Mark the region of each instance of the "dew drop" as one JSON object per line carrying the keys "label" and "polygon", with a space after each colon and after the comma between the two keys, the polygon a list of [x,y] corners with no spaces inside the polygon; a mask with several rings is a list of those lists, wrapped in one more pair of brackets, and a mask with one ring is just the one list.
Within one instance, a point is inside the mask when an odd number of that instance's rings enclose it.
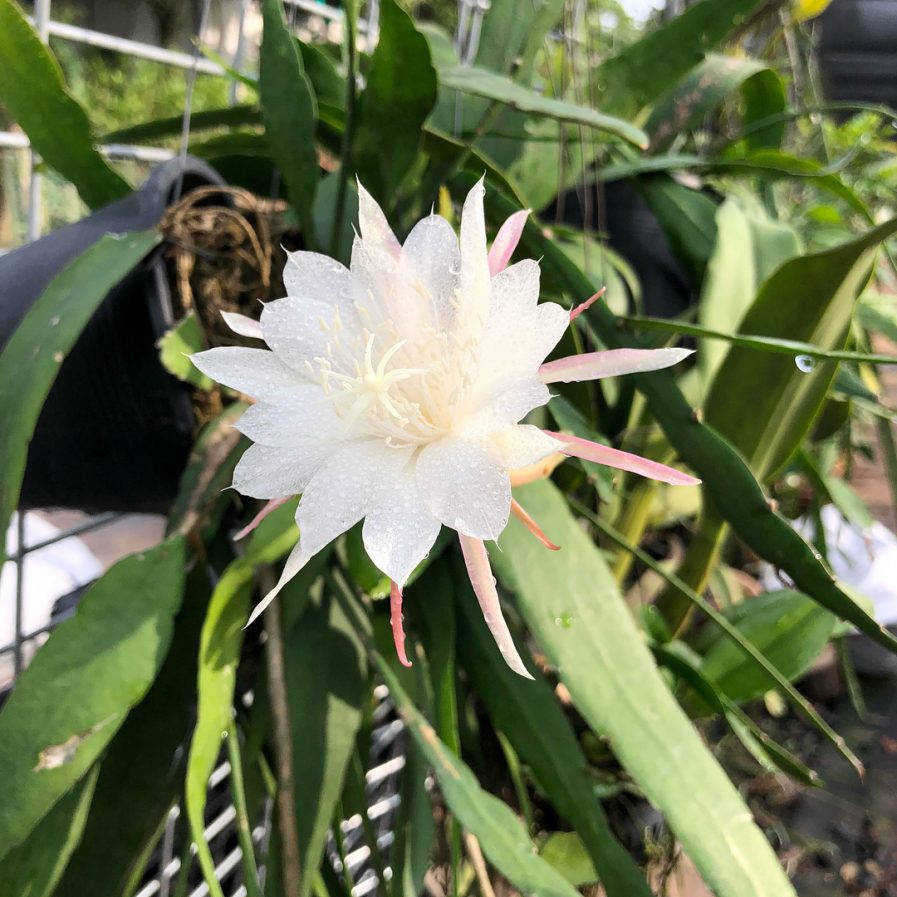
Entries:
{"label": "dew drop", "polygon": [[806,355],[799,355],[794,358],[796,367],[803,373],[810,373],[816,368],[816,360],[810,356]]}

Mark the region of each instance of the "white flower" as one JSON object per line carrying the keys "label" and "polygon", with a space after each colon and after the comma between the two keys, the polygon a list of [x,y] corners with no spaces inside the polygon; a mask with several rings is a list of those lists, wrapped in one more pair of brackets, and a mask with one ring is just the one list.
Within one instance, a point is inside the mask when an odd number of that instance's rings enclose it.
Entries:
{"label": "white flower", "polygon": [[483,540],[498,540],[513,510],[549,547],[554,547],[512,498],[510,471],[534,465],[558,452],[579,456],[673,482],[696,482],[674,470],[609,448],[520,423],[530,411],[551,399],[547,385],[665,367],[689,353],[676,349],[597,352],[542,364],[568,327],[572,314],[555,303],[539,303],[539,266],[529,259],[507,267],[528,215],[519,212],[507,221],[487,253],[482,181],[471,190],[464,204],[459,239],[446,219],[433,214],[418,223],[401,246],[372,197],[360,186],[360,234],[354,242],[350,268],[316,252],[291,253],[283,276],[288,297],[265,304],[259,324],[241,316],[228,315],[228,323],[240,334],[263,338],[270,349],[220,347],[194,356],[195,365],[209,376],[258,400],[236,425],[253,442],[234,471],[234,487],[244,495],[270,500],[265,511],[294,495],[302,494],[296,517],[301,536],[276,587],[256,609],[253,618],[317,552],[362,519],[364,546],[373,563],[392,580],[393,627],[400,659],[406,664],[401,623],[402,586],[433,546],[442,525],[457,530],[471,580],[490,629],[511,668],[527,676],[502,616]]}

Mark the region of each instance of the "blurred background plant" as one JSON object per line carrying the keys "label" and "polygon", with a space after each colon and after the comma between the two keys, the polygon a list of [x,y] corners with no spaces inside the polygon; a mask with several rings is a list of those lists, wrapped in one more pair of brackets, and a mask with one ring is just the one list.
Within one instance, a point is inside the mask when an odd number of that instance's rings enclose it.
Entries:
{"label": "blurred background plant", "polygon": [[[897,479],[892,362],[897,339],[894,85],[875,74],[895,54],[896,10],[881,0],[840,0],[827,4],[721,0],[667,4],[503,0],[358,4],[240,3],[240,29],[228,29],[225,4],[178,11],[162,3],[148,21],[157,40],[189,53],[191,37],[220,74],[192,73],[54,38],[43,43],[13,0],[0,0],[0,104],[43,159],[45,233],[68,220],[94,229],[78,258],[50,236],[0,260],[0,409],[0,511],[39,506],[168,511],[164,541],[106,572],[23,672],[0,713],[0,894],[224,894],[531,894],[718,895],[891,894],[897,878],[893,818],[897,717],[893,701]],[[431,206],[454,222],[466,189],[485,172],[489,233],[513,210],[535,209],[518,255],[542,259],[543,297],[574,305],[606,286],[606,300],[582,315],[558,351],[685,343],[697,348],[693,366],[598,384],[569,384],[533,421],[691,468],[704,485],[677,490],[574,461],[519,494],[562,552],[542,553],[513,522],[492,559],[512,626],[535,683],[509,675],[485,631],[453,549],[442,539],[405,593],[414,670],[398,668],[388,638],[388,584],[364,556],[357,526],[287,588],[262,627],[240,628],[297,536],[289,503],[244,542],[232,538],[259,509],[224,487],[245,446],[231,426],[244,405],[195,374],[184,353],[237,341],[220,322],[221,310],[257,315],[257,300],[281,296],[284,247],[314,249],[348,262],[357,210],[355,175],[375,194],[401,238]],[[159,412],[90,419],[87,437],[74,438],[59,406],[97,407],[119,392],[143,409],[150,369],[166,380]],[[13,148],[4,150],[2,242],[23,242],[30,172]],[[107,201],[146,206],[161,194],[159,212],[124,238],[101,238]],[[210,822],[219,755],[227,763],[228,846]],[[134,192],[150,163],[117,160],[122,145],[175,161],[156,171],[153,192]],[[107,324],[121,307],[149,309],[143,328]],[[150,366],[114,375],[88,366],[134,357]],[[122,474],[139,443],[150,454],[148,473]],[[176,155],[189,152],[204,181],[188,183]],[[16,288],[26,267],[44,278],[31,297]],[[90,457],[88,480],[74,475],[73,456]],[[133,435],[148,417],[160,424],[151,437]],[[77,3],[60,18],[79,25]]]}

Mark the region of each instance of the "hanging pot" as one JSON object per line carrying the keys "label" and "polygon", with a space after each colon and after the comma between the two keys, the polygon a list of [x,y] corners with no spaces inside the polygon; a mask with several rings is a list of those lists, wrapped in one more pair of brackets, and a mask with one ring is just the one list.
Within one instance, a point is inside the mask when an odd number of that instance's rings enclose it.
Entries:
{"label": "hanging pot", "polygon": [[[174,323],[171,292],[162,253],[156,252],[110,291],[67,356],[41,412],[30,446],[20,501],[20,508],[57,507],[96,511],[164,512],[172,501],[193,440],[194,418],[189,387],[170,375],[160,364],[156,342]],[[156,167],[140,189],[75,223],[0,257],[0,349],[55,275],[105,234],[144,230],[158,226],[180,183],[182,196],[200,186],[224,184],[215,171],[198,159],[172,160]]]}
{"label": "hanging pot", "polygon": [[[600,211],[600,219],[587,222],[592,228],[600,223],[600,229],[606,236],[608,245],[627,261],[636,271],[641,285],[643,313],[652,316],[672,318],[681,314],[695,302],[696,296],[680,261],[675,255],[660,222],[639,191],[634,181],[619,180],[600,184],[590,184],[585,188],[591,192],[591,209]],[[582,188],[577,187],[564,192],[562,204],[559,200],[543,213],[546,220],[552,220],[556,215],[558,205],[562,205],[561,221],[569,225],[582,229],[586,224],[581,196]]]}
{"label": "hanging pot", "polygon": [[897,5],[891,0],[840,0],[830,4],[820,18],[821,36],[819,51],[819,63],[826,95],[829,100],[883,104],[897,107]]}

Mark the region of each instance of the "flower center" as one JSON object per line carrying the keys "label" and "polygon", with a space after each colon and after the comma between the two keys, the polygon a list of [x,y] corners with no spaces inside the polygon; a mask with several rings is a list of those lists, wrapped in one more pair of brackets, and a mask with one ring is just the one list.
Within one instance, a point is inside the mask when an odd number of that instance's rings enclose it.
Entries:
{"label": "flower center", "polygon": [[426,327],[415,340],[401,338],[391,322],[385,321],[372,328],[362,328],[360,333],[350,334],[343,328],[338,311],[331,322],[319,322],[328,335],[325,354],[307,363],[308,371],[320,384],[346,429],[360,436],[377,437],[396,447],[419,446],[440,438],[451,429],[459,401],[470,378],[465,374],[470,364],[459,363],[466,353],[458,351],[450,334]]}

